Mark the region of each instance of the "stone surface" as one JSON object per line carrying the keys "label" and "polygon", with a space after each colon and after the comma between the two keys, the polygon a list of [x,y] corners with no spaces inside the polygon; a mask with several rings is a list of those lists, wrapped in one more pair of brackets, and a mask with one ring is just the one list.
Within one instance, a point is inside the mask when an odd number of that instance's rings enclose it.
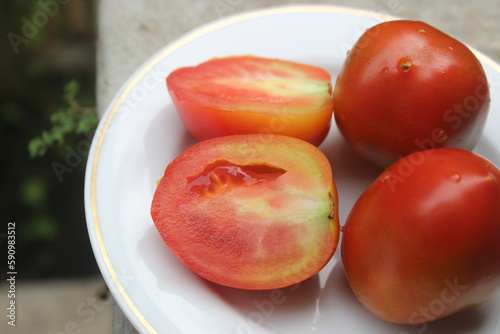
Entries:
{"label": "stone surface", "polygon": [[[97,77],[98,112],[101,116],[122,85],[136,69],[159,49],[184,34],[201,25],[226,16],[253,9],[288,4],[304,4],[308,1],[278,0],[274,1],[264,0],[214,0],[208,1],[192,0],[99,0],[98,5]],[[408,19],[422,20],[442,30],[500,62],[500,2],[493,0],[472,1],[468,0],[444,0],[440,1],[426,0],[339,0],[335,1],[316,1],[308,3],[339,5],[367,9]],[[113,333],[127,334],[136,333],[115,304],[113,315],[114,320]]]}
{"label": "stone surface", "polygon": [[111,297],[101,276],[83,279],[39,281],[16,281],[15,290],[16,320],[15,327],[9,325],[5,316],[5,303],[8,289],[5,284],[0,285],[2,310],[2,321],[0,321],[0,333],[4,334],[33,333],[55,334],[66,333],[93,334],[108,334],[112,333]]}

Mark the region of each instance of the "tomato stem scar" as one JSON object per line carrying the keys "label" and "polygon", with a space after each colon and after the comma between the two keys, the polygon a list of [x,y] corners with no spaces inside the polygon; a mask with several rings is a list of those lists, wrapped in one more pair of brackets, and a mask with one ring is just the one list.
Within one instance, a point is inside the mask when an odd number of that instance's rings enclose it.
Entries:
{"label": "tomato stem scar", "polygon": [[330,208],[330,212],[328,216],[329,221],[330,220],[333,220],[334,216],[334,214],[335,202],[334,202],[332,194],[329,191],[329,196]]}
{"label": "tomato stem scar", "polygon": [[410,62],[405,62],[400,65],[400,67],[404,72],[405,70],[405,72],[410,70],[412,66],[412,63]]}

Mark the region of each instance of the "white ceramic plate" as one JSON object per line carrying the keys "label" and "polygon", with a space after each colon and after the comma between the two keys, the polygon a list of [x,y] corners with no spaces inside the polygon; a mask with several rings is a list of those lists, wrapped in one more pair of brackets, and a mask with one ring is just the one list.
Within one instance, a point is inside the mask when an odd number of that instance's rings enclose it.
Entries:
{"label": "white ceramic plate", "polygon": [[[168,163],[195,142],[184,128],[167,93],[164,79],[171,71],[182,66],[194,65],[217,56],[248,54],[298,61],[323,67],[335,78],[343,62],[346,52],[366,28],[389,18],[375,13],[345,8],[325,6],[291,6],[246,13],[221,20],[198,29],[162,49],[142,66],[125,84],[106,112],[97,130],[89,156],[85,186],[85,206],[91,243],[102,274],[119,305],[140,333],[301,333],[464,333],[469,332],[500,333],[500,296],[473,310],[431,323],[415,326],[390,324],[373,316],[360,305],[349,288],[337,253],[328,265],[316,276],[298,285],[276,291],[242,291],[213,284],[200,278],[180,263],[164,244],[150,218],[150,206],[156,185]],[[355,200],[382,170],[365,163],[348,148],[333,124],[330,134],[320,147],[331,161],[340,198],[340,219],[342,225]],[[500,133],[496,128],[500,121],[500,66],[479,53],[491,84],[492,102],[490,115],[484,134],[475,151],[500,166],[500,153],[496,144],[500,142]]]}

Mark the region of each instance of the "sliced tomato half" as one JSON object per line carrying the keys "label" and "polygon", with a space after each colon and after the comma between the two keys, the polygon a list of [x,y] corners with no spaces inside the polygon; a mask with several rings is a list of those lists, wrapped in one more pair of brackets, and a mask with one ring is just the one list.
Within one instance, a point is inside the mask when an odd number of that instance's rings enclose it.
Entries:
{"label": "sliced tomato half", "polygon": [[287,135],[305,140],[317,146],[323,141],[329,131],[333,110],[331,75],[325,70],[318,67],[288,61],[250,56],[236,56],[223,58],[215,58],[194,67],[183,67],[172,72],[167,78],[168,91],[177,110],[188,131],[199,141],[226,135],[259,133]]}
{"label": "sliced tomato half", "polygon": [[335,252],[339,238],[338,199],[329,162],[320,150],[307,142],[286,136],[253,134],[221,137],[200,142],[184,152],[167,167],[154,196],[151,209],[152,218],[165,243],[184,264],[200,276],[218,284],[243,289],[273,289],[295,284],[312,276],[325,266]]}

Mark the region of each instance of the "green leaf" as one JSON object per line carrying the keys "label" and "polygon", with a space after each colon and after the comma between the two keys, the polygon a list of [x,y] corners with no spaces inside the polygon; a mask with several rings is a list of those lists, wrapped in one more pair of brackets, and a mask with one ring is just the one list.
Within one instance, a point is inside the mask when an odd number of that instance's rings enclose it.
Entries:
{"label": "green leaf", "polygon": [[28,145],[28,148],[31,159],[38,156],[42,156],[46,153],[47,147],[44,143],[44,141],[40,138],[38,137],[31,140]]}
{"label": "green leaf", "polygon": [[78,124],[76,129],[76,133],[78,134],[91,131],[95,129],[97,125],[98,122],[96,113],[87,113],[82,116],[79,123]]}
{"label": "green leaf", "polygon": [[75,80],[73,80],[69,82],[64,86],[64,92],[63,96],[64,100],[69,101],[74,100],[79,90],[79,83]]}
{"label": "green leaf", "polygon": [[28,150],[32,158],[44,156],[49,149],[57,144],[60,148],[64,146],[70,138],[85,132],[91,132],[95,130],[98,122],[96,113],[94,108],[83,107],[76,101],[76,97],[79,90],[79,85],[77,81],[73,80],[65,85],[63,89],[63,98],[66,102],[67,106],[60,107],[51,114],[50,119],[52,126],[49,130],[45,130],[37,137],[31,140],[28,145]]}

